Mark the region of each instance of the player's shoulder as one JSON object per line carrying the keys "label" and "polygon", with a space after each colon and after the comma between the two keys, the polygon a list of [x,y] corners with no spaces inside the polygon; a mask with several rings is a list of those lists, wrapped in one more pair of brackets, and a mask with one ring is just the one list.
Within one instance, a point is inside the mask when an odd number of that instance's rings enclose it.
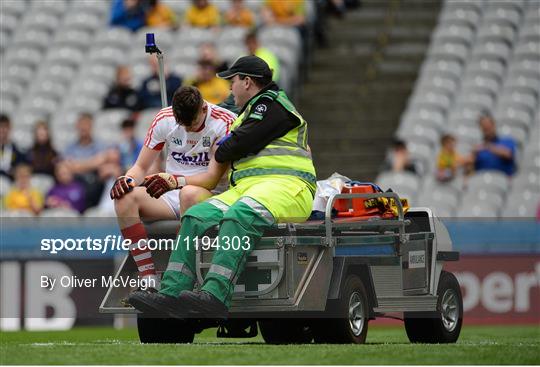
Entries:
{"label": "player's shoulder", "polygon": [[172,107],[167,107],[158,111],[154,117],[153,122],[152,120],[152,125],[160,124],[167,124],[176,123],[172,109]]}
{"label": "player's shoulder", "polygon": [[236,114],[224,108],[218,106],[207,101],[209,117],[211,121],[228,125],[231,125],[237,117]]}

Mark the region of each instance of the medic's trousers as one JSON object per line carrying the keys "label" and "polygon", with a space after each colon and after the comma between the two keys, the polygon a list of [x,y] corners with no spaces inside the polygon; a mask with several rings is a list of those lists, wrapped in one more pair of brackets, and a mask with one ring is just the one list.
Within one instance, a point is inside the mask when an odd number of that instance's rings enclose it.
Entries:
{"label": "medic's trousers", "polygon": [[309,184],[297,177],[274,175],[245,177],[228,190],[188,209],[182,218],[182,223],[176,244],[171,254],[168,265],[161,282],[161,293],[177,298],[182,290],[192,290],[196,280],[196,267],[195,263],[196,247],[209,242],[209,238],[203,239],[206,231],[214,226],[219,225],[217,241],[211,243],[218,247],[214,253],[211,266],[200,289],[211,293],[229,308],[236,281],[244,269],[247,257],[254,248],[266,229],[278,222],[303,222],[309,217],[312,208],[313,194]]}

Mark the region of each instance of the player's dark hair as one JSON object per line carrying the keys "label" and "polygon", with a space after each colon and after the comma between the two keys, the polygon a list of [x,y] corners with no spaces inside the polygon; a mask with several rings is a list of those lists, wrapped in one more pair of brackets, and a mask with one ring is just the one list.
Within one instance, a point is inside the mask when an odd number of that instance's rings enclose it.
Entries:
{"label": "player's dark hair", "polygon": [[0,114],[0,124],[5,124],[10,125],[10,118],[5,114]]}
{"label": "player's dark hair", "polygon": [[191,126],[196,118],[203,103],[203,99],[201,93],[197,88],[190,86],[182,86],[175,91],[172,101],[172,110],[177,123],[186,126]]}

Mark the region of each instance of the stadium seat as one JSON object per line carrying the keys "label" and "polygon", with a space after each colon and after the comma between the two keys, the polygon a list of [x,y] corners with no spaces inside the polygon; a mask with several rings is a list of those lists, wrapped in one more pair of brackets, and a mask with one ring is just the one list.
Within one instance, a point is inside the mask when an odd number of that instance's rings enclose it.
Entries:
{"label": "stadium seat", "polygon": [[40,71],[41,75],[39,77],[44,80],[46,79],[67,85],[71,83],[74,79],[76,74],[76,65],[68,64],[56,63],[52,61],[48,61]]}
{"label": "stadium seat", "polygon": [[177,62],[173,64],[171,68],[174,73],[183,77],[184,78],[193,78],[195,75],[197,70],[197,66],[195,63],[189,62],[179,63],[181,62]]}
{"label": "stadium seat", "polygon": [[24,32],[18,32],[13,39],[12,42],[13,47],[26,47],[38,49],[41,53],[50,46],[52,36],[46,30],[40,29],[30,29]]}
{"label": "stadium seat", "polygon": [[540,192],[540,172],[530,171],[526,171],[520,170],[517,176],[513,178],[512,185],[512,192],[527,191],[529,190],[532,191]]}
{"label": "stadium seat", "polygon": [[515,191],[510,194],[507,198],[504,208],[501,212],[501,216],[509,218],[513,217],[516,218],[536,218],[536,212],[540,203],[540,191],[532,191],[526,190],[524,191]]}
{"label": "stadium seat", "polygon": [[56,16],[60,16],[66,11],[67,7],[67,0],[40,0],[38,1],[33,1],[30,7],[30,11],[34,11],[41,12],[50,13]]}
{"label": "stadium seat", "polygon": [[218,34],[214,30],[202,28],[188,27],[183,27],[177,31],[176,41],[180,45],[184,46],[188,45],[192,45],[197,46],[204,42],[209,42],[213,41]]}
{"label": "stadium seat", "polygon": [[93,13],[101,17],[107,16],[111,6],[111,2],[107,0],[107,1],[83,0],[78,0],[71,3],[70,8],[70,12]]}
{"label": "stadium seat", "polygon": [[73,82],[71,89],[73,93],[79,93],[83,95],[102,100],[106,95],[108,93],[109,87],[108,83],[103,80],[96,79],[86,76],[82,76]]}
{"label": "stadium seat", "polygon": [[540,60],[540,42],[533,40],[527,40],[524,42],[522,42],[517,45],[514,51],[514,57],[520,59]]}
{"label": "stadium seat", "polygon": [[497,22],[488,23],[483,24],[479,30],[477,34],[477,42],[494,41],[500,42],[501,41],[510,43],[514,42],[516,35],[515,28],[507,24],[500,24],[497,20]]}
{"label": "stadium seat", "polygon": [[199,57],[199,52],[198,45],[188,45],[176,48],[171,52],[169,56],[172,61],[172,63],[176,62],[187,63],[196,63]]}
{"label": "stadium seat", "polygon": [[472,60],[467,66],[466,71],[466,75],[479,75],[488,77],[501,79],[505,72],[505,66],[503,62],[499,60],[487,59],[478,59],[476,60]]}
{"label": "stadium seat", "polygon": [[37,66],[43,59],[43,54],[38,47],[34,47],[25,46],[21,47],[13,48],[7,51],[5,60],[3,61],[8,65],[25,65],[29,66],[33,68]]}
{"label": "stadium seat", "polygon": [[101,111],[95,114],[94,121],[94,129],[106,131],[111,128],[119,129],[122,121],[130,116],[130,111],[125,109],[109,109]]}
{"label": "stadium seat", "polygon": [[217,44],[223,44],[227,45],[232,43],[241,44],[244,42],[244,39],[248,31],[248,29],[244,27],[237,27],[225,26],[222,30],[218,38]]}
{"label": "stadium seat", "polygon": [[486,10],[483,15],[483,22],[498,22],[501,24],[507,24],[514,27],[518,25],[521,20],[521,15],[519,11],[515,9],[498,6],[497,2],[494,2],[493,6],[489,7]]}
{"label": "stadium seat", "polygon": [[25,88],[18,82],[13,80],[7,79],[2,79],[0,86],[0,96],[4,97],[8,96],[14,99],[15,102],[19,101],[19,100],[25,92]]}
{"label": "stadium seat", "polygon": [[467,46],[463,45],[462,43],[452,42],[442,42],[440,43],[432,43],[428,51],[429,57],[439,60],[450,60],[457,61],[463,63],[467,58],[469,54],[469,50]]}
{"label": "stadium seat", "polygon": [[455,107],[453,108],[459,109],[465,107],[470,107],[471,109],[486,110],[490,110],[494,106],[495,100],[492,94],[479,92],[473,90],[471,91],[462,91],[455,102]]}
{"label": "stadium seat", "polygon": [[466,219],[485,218],[494,218],[498,217],[499,209],[489,203],[485,202],[477,203],[471,202],[469,203],[465,203],[459,207],[456,213],[457,217]]}
{"label": "stadium seat", "polygon": [[431,39],[435,42],[443,42],[447,41],[452,42],[458,42],[462,43],[466,45],[470,45],[474,38],[475,33],[472,27],[468,25],[462,24],[454,24],[442,23],[435,29]]}
{"label": "stadium seat", "polygon": [[63,64],[68,65],[75,68],[80,65],[85,58],[85,53],[80,49],[76,47],[63,46],[58,48],[49,50],[47,55],[46,62],[53,64]]}
{"label": "stadium seat", "polygon": [[419,182],[418,176],[409,172],[384,172],[377,177],[376,182],[383,190],[391,189],[399,194],[403,192],[410,196],[414,196],[418,190]]}
{"label": "stadium seat", "polygon": [[464,90],[480,92],[485,93],[490,93],[495,95],[499,92],[500,83],[497,79],[485,76],[477,76],[472,76],[469,78],[465,77],[461,87],[463,91]]}
{"label": "stadium seat", "polygon": [[[27,5],[25,2],[21,1],[4,1],[2,4],[2,15],[6,14],[13,15],[17,17],[21,16],[24,12],[28,10],[26,6]],[[0,19],[4,19],[1,16]]]}
{"label": "stadium seat", "polygon": [[21,25],[20,23],[20,30],[24,32],[25,31],[32,28],[35,29],[44,29],[53,32],[60,28],[60,18],[52,13],[48,13],[39,11],[32,11],[23,16],[23,20]]}
{"label": "stadium seat", "polygon": [[292,27],[272,26],[266,26],[261,29],[258,33],[258,38],[261,44],[278,44],[288,48],[291,50],[300,52],[301,48],[301,38],[299,33],[297,29]]}
{"label": "stadium seat", "polygon": [[9,191],[11,187],[12,183],[10,179],[3,175],[0,175],[0,198],[3,198]]}
{"label": "stadium seat", "polygon": [[96,80],[97,79],[110,83],[115,79],[116,69],[114,65],[102,64],[86,63],[81,66],[80,74],[78,75],[91,78]]}
{"label": "stadium seat", "polygon": [[166,0],[161,0],[162,3],[170,7],[177,15],[181,17],[185,12],[187,9],[191,4],[189,1]]}
{"label": "stadium seat", "polygon": [[450,210],[454,210],[457,206],[459,201],[455,188],[447,184],[436,184],[435,186],[431,186],[429,190],[422,190],[420,195],[418,201],[420,205],[425,206],[435,205],[439,207],[444,207]]}
{"label": "stadium seat", "polygon": [[27,150],[33,146],[34,140],[32,133],[33,126],[23,126],[15,125],[11,132],[11,137],[18,147],[24,150]]}
{"label": "stadium seat", "polygon": [[[479,11],[475,8],[460,8],[459,7],[452,9],[448,9],[441,12],[441,16],[439,18],[439,24],[462,24],[467,25],[472,27],[476,27],[480,19]],[[445,2],[450,4],[454,2],[452,2]]]}
{"label": "stadium seat", "polygon": [[141,112],[137,120],[136,130],[135,128],[136,133],[135,135],[140,139],[144,139],[155,117],[160,110],[161,109],[157,109],[151,108],[153,109],[146,109]]}
{"label": "stadium seat", "polygon": [[[455,83],[455,80],[460,78],[463,68],[462,64],[460,62],[452,60],[437,60],[427,59],[422,66],[420,74],[422,78],[426,73],[430,75],[430,78],[436,79],[440,79],[439,83],[444,81],[450,80]],[[452,92],[455,91],[455,87],[450,88]],[[432,84],[438,84],[434,80]]]}
{"label": "stadium seat", "polygon": [[[132,45],[133,41],[132,33],[128,29],[120,27],[114,27],[110,28],[105,28],[96,32],[93,37],[93,47],[116,47],[124,49]],[[144,50],[144,42],[141,45],[141,50]]]}
{"label": "stadium seat", "polygon": [[424,107],[431,108],[435,108],[441,110],[442,112],[446,112],[452,104],[452,100],[448,96],[444,94],[428,90],[420,93],[415,93],[409,101],[409,104],[418,108]]}
{"label": "stadium seat", "polygon": [[468,190],[473,191],[477,191],[481,189],[498,192],[500,194],[504,194],[507,190],[510,184],[508,176],[501,172],[497,171],[480,171],[471,176],[468,180]]}
{"label": "stadium seat", "polygon": [[107,64],[111,65],[116,66],[122,63],[125,58],[125,50],[116,47],[110,46],[106,46],[102,47],[96,47],[91,49],[88,55],[89,62]]}
{"label": "stadium seat", "polygon": [[71,31],[71,29],[78,29],[93,32],[105,23],[105,18],[101,17],[97,13],[86,12],[80,11],[76,9],[72,9],[64,16],[64,21],[62,25],[64,31]]}
{"label": "stadium seat", "polygon": [[511,48],[507,43],[500,41],[488,41],[488,42],[477,44],[474,48],[472,54],[473,58],[482,58],[499,60],[505,62],[509,57],[511,53]]}
{"label": "stadium seat", "polygon": [[44,94],[35,94],[31,96],[21,104],[21,108],[27,111],[35,113],[39,115],[49,116],[57,109],[58,105],[58,100],[54,97],[49,96]]}
{"label": "stadium seat", "polygon": [[39,190],[43,195],[47,195],[50,189],[54,186],[55,182],[55,180],[52,176],[44,174],[33,174],[31,178],[31,186]]}
{"label": "stadium seat", "polygon": [[73,29],[68,32],[56,32],[53,42],[54,42],[54,47],[59,47],[63,46],[74,47],[78,48],[82,50],[86,50],[89,46],[93,40],[92,35],[89,31],[81,29]]}
{"label": "stadium seat", "polygon": [[47,218],[70,218],[79,217],[79,213],[76,211],[71,209],[65,208],[55,208],[51,209],[47,209],[43,210],[40,214],[40,217]]}
{"label": "stadium seat", "polygon": [[540,23],[536,22],[534,23],[526,24],[523,26],[519,35],[520,40],[531,41],[536,41],[536,42],[540,41]]}
{"label": "stadium seat", "polygon": [[85,112],[94,113],[100,110],[102,106],[102,99],[100,98],[92,97],[87,95],[75,94],[76,95],[71,95],[63,100],[62,109],[70,109],[77,110],[81,112]]}
{"label": "stadium seat", "polygon": [[512,104],[501,104],[500,106],[498,105],[493,114],[496,121],[498,123],[504,122],[505,125],[515,125],[520,126],[523,128],[528,129],[532,122],[532,116],[527,112]]}
{"label": "stadium seat", "polygon": [[498,100],[501,101],[501,106],[515,106],[516,109],[525,111],[532,115],[536,110],[538,105],[538,101],[537,96],[533,93],[528,93],[520,90],[516,90],[509,88],[505,88],[502,92],[498,97]]}
{"label": "stadium seat", "polygon": [[30,211],[20,210],[7,210],[2,208],[1,210],[0,208],[0,216],[4,218],[27,218],[34,217],[34,216]]}
{"label": "stadium seat", "polygon": [[14,113],[17,107],[17,103],[15,99],[15,98],[8,96],[0,96],[0,112],[6,114],[10,115]]}

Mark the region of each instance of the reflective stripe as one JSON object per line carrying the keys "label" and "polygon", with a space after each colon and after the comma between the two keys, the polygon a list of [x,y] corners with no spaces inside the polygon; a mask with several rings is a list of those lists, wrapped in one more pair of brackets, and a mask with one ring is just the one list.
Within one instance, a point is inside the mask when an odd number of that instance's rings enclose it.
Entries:
{"label": "reflective stripe", "polygon": [[[307,124],[303,122],[302,122],[299,128],[297,135],[297,143],[299,147],[306,148],[304,142],[307,140],[306,137],[305,137]],[[309,157],[311,158],[311,154]]]}
{"label": "reflective stripe", "polygon": [[238,180],[246,177],[264,175],[274,175],[272,174],[281,175],[290,175],[298,177],[303,179],[309,183],[316,184],[316,176],[308,172],[300,171],[291,169],[271,168],[267,169],[259,168],[251,168],[249,169],[240,170],[231,172],[231,182],[235,182]]}
{"label": "reflective stripe", "polygon": [[170,262],[169,263],[166,270],[167,271],[174,271],[179,272],[193,279],[195,279],[194,275],[191,271],[184,263]]}
{"label": "reflective stripe", "polygon": [[138,266],[138,270],[139,272],[143,272],[148,270],[152,270],[155,269],[154,264],[145,264],[147,265]]}
{"label": "reflective stripe", "polygon": [[226,212],[229,208],[229,206],[221,201],[213,198],[210,199],[206,201],[206,202],[212,205],[213,205],[219,209],[223,212]]}
{"label": "reflective stripe", "polygon": [[229,280],[231,280],[233,276],[233,270],[227,268],[223,266],[215,264],[212,264],[209,269],[209,273],[214,273],[222,276],[228,279]]}
{"label": "reflective stripe", "polygon": [[136,262],[149,258],[151,258],[151,253],[150,251],[139,255],[133,256],[133,258],[135,261]]}
{"label": "reflective stripe", "polygon": [[307,158],[311,158],[311,153],[303,149],[294,149],[294,150],[283,148],[265,148],[255,155],[252,155],[235,161],[236,164],[240,164],[250,160],[250,159],[268,156],[294,156]]}
{"label": "reflective stripe", "polygon": [[239,198],[239,201],[247,205],[256,212],[263,218],[265,219],[271,224],[275,223],[275,220],[271,212],[265,207],[253,198],[246,196]]}
{"label": "reflective stripe", "polygon": [[284,141],[277,140],[272,142],[271,143],[270,145],[278,146],[282,146],[296,148],[299,146],[295,143],[292,143]]}

